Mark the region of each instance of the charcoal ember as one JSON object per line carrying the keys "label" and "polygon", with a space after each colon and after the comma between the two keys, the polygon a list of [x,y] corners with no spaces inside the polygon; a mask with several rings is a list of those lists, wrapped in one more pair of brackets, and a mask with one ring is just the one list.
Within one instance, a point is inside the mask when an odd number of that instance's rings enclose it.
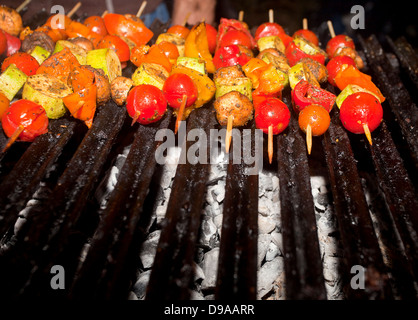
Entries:
{"label": "charcoal ember", "polygon": [[284,268],[283,257],[278,256],[271,261],[265,263],[259,270],[257,274],[257,299],[262,299],[273,289],[276,279],[284,272]]}
{"label": "charcoal ember", "polygon": [[217,276],[218,264],[219,252],[219,248],[215,248],[205,253],[204,258],[201,266],[205,276],[204,280],[202,282],[201,286],[202,290],[207,290],[212,289],[216,286]]}

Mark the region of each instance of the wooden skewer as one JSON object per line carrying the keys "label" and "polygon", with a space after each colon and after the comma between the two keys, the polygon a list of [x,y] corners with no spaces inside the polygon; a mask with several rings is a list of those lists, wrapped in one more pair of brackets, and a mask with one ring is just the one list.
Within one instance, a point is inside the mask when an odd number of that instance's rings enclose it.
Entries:
{"label": "wooden skewer", "polygon": [[235,116],[231,115],[229,116],[228,117],[227,128],[225,140],[225,147],[226,153],[229,153],[229,150],[231,142],[232,136],[232,132],[234,117]]}
{"label": "wooden skewer", "polygon": [[188,12],[186,15],[184,20],[182,26],[186,26],[187,22],[188,21],[191,14],[191,12]]}
{"label": "wooden skewer", "polygon": [[25,0],[24,2],[19,5],[16,9],[16,10],[18,13],[26,7],[32,0]]}
{"label": "wooden skewer", "polygon": [[328,28],[330,32],[330,34],[332,38],[336,36],[333,26],[332,22],[329,19],[327,22]]}
{"label": "wooden skewer", "polygon": [[363,124],[363,128],[368,141],[369,141],[369,144],[372,145],[372,140],[371,133],[367,124]]}
{"label": "wooden skewer", "polygon": [[244,19],[244,12],[242,9],[240,12],[239,10],[239,15],[238,20],[242,22]]}
{"label": "wooden skewer", "polygon": [[77,10],[81,7],[82,3],[80,2],[78,2],[70,11],[67,15],[67,17],[71,18]]}
{"label": "wooden skewer", "polygon": [[142,14],[147,4],[147,1],[143,1],[136,15],[136,17],[140,18],[140,17]]}
{"label": "wooden skewer", "polygon": [[307,125],[306,134],[306,140],[308,152],[309,156],[311,154],[312,144],[312,128],[310,124]]}
{"label": "wooden skewer", "polygon": [[178,131],[178,130],[180,123],[183,119],[183,116],[185,108],[187,101],[187,95],[183,95],[182,100],[177,117],[175,125],[175,135]]}
{"label": "wooden skewer", "polygon": [[14,132],[9,138],[7,143],[3,149],[2,152],[3,154],[7,149],[11,148],[10,147],[16,140],[23,131],[24,131],[25,127],[23,125],[19,125]]}
{"label": "wooden skewer", "polygon": [[272,23],[274,22],[274,11],[275,10],[271,9],[269,11],[269,22]]}
{"label": "wooden skewer", "polygon": [[105,18],[103,17],[108,14],[108,10],[106,10],[102,13],[101,18]]}
{"label": "wooden skewer", "polygon": [[304,18],[303,21],[303,28],[304,30],[308,30],[308,22],[307,18]]}
{"label": "wooden skewer", "polygon": [[136,111],[133,117],[133,119],[131,125],[132,126],[133,126],[141,114],[141,113],[140,111]]}
{"label": "wooden skewer", "polygon": [[273,127],[271,124],[268,128],[268,155],[270,165],[272,163],[273,153]]}

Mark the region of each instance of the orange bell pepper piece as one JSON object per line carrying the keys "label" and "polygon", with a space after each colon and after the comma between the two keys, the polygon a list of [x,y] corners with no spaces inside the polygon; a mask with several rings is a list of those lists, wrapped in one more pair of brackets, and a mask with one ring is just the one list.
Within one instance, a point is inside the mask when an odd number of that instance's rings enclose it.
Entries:
{"label": "orange bell pepper piece", "polygon": [[96,100],[97,88],[95,84],[91,83],[90,85],[63,98],[64,104],[70,112],[73,117],[77,119],[84,121],[88,128],[91,128],[96,109]]}
{"label": "orange bell pepper piece", "polygon": [[213,63],[213,58],[209,50],[208,40],[206,32],[206,26],[205,22],[201,22],[193,27],[190,31],[186,39],[185,44],[185,56],[188,57],[199,58],[204,60],[206,64],[206,69],[208,73],[214,73],[216,69]]}
{"label": "orange bell pepper piece", "polygon": [[56,77],[65,83],[67,83],[67,80],[70,73],[75,67],[80,66],[80,64],[75,56],[71,52],[69,48],[65,48],[60,51],[53,54],[46,59],[37,70],[35,74],[48,74],[52,75]]}
{"label": "orange bell pepper piece", "polygon": [[172,69],[172,65],[169,59],[160,48],[158,45],[154,45],[150,46],[147,45],[135,46],[131,51],[130,59],[133,64],[138,67],[143,63],[153,63],[158,64],[162,66],[170,73]]}
{"label": "orange bell pepper piece", "polygon": [[268,65],[266,62],[261,59],[257,58],[251,58],[243,67],[242,65],[242,69],[247,77],[252,81],[253,87],[254,88],[258,88],[259,84],[259,79],[261,74],[265,69]]}
{"label": "orange bell pepper piece", "polygon": [[273,65],[269,64],[266,67],[262,68],[259,79],[258,78],[259,85],[254,92],[256,94],[262,94],[272,96],[278,95],[282,91],[284,87],[282,79],[277,78],[279,77],[276,69]]}
{"label": "orange bell pepper piece", "polygon": [[382,104],[386,100],[379,89],[372,81],[369,75],[363,73],[353,66],[348,66],[348,67],[340,71],[335,78],[335,81],[339,89],[342,90],[348,85],[351,84],[357,85],[365,89],[374,93],[379,99]]}
{"label": "orange bell pepper piece", "polygon": [[83,37],[87,38],[88,37],[90,33],[90,29],[88,27],[81,23],[76,21],[72,21],[65,30],[68,37],[69,38]]}

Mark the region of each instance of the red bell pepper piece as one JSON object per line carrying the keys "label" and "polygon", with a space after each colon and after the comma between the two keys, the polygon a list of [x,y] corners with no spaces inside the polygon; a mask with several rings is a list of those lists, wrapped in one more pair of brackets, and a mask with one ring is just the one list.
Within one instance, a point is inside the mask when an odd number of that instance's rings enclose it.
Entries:
{"label": "red bell pepper piece", "polygon": [[238,30],[243,32],[247,35],[251,42],[251,49],[255,48],[256,42],[250,32],[244,25],[241,21],[233,19],[231,19],[221,18],[220,23],[218,28],[217,43],[217,49],[219,49],[222,39],[226,34],[229,30]]}
{"label": "red bell pepper piece", "polygon": [[312,85],[305,80],[300,80],[291,93],[293,106],[295,111],[299,112],[309,105],[314,104],[319,105],[325,108],[329,112],[331,111],[336,100],[336,96],[330,92],[321,88],[316,87]]}

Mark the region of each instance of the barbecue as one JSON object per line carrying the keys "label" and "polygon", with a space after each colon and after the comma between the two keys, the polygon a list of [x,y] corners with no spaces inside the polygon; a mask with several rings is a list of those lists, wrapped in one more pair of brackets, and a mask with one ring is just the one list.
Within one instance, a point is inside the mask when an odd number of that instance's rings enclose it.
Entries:
{"label": "barbecue", "polygon": [[[169,107],[163,117],[146,125],[134,121],[123,106],[127,98],[110,99],[96,110],[93,122],[89,125],[73,117],[63,117],[49,121],[49,132],[39,136],[32,142],[14,142],[0,157],[0,295],[4,300],[37,297],[57,299],[123,299],[168,300],[215,299],[223,300],[332,299],[325,261],[323,244],[317,230],[324,213],[321,203],[329,206],[336,226],[326,237],[339,243],[338,254],[339,299],[417,299],[418,263],[418,204],[417,189],[418,145],[417,141],[418,115],[416,95],[418,55],[405,38],[380,40],[374,34],[367,37],[356,37],[356,58],[365,62],[361,72],[369,74],[385,99],[382,103],[385,118],[372,132],[372,144],[365,135],[352,134],[342,126],[337,106],[330,111],[330,124],[325,133],[313,138],[313,146],[308,155],[305,135],[299,127],[297,110],[290,108],[291,117],[284,131],[274,135],[268,146],[267,135],[260,136],[251,118],[233,131],[229,152],[221,153],[216,163],[199,148],[198,162],[180,161],[196,150],[195,141],[180,137],[199,130],[209,137],[214,128],[221,132],[222,126],[215,112],[216,99],[206,100],[188,112],[177,133],[175,150],[168,150],[164,163],[155,155],[166,142],[155,138],[164,130],[177,128],[175,110]],[[283,271],[270,287],[261,293],[261,263]],[[57,265],[65,267],[66,290],[51,290],[51,269]],[[261,190],[276,198],[275,214],[263,215]],[[132,86],[130,79],[136,68],[130,64],[119,77],[121,92],[128,92]],[[352,286],[353,268],[359,266],[365,275],[364,289],[358,290]],[[154,34],[150,44],[154,45],[159,35],[166,32],[169,26],[156,20],[150,28]],[[208,218],[208,198],[215,186],[216,207],[222,214]],[[243,145],[250,146],[250,157],[263,157],[261,171],[254,175],[255,162],[249,163]],[[151,239],[154,246],[150,261],[145,261],[143,244]],[[217,223],[220,228],[217,237],[204,240],[205,232]],[[291,89],[283,89],[281,100],[288,106],[292,105]],[[260,240],[269,234],[265,255],[260,258]],[[272,227],[260,225],[267,216],[277,218]],[[339,88],[327,83],[325,89],[337,97]],[[329,197],[317,183],[318,176],[323,176]],[[208,254],[216,262],[216,270],[205,264]],[[1,129],[0,138],[1,149],[9,143]],[[169,163],[170,152],[177,152],[175,166]],[[208,138],[203,144],[206,150],[214,149]],[[223,149],[224,145],[216,140],[216,148]],[[262,140],[263,154],[257,147]],[[204,277],[198,272],[208,269]],[[133,297],[134,290],[142,292]]]}

